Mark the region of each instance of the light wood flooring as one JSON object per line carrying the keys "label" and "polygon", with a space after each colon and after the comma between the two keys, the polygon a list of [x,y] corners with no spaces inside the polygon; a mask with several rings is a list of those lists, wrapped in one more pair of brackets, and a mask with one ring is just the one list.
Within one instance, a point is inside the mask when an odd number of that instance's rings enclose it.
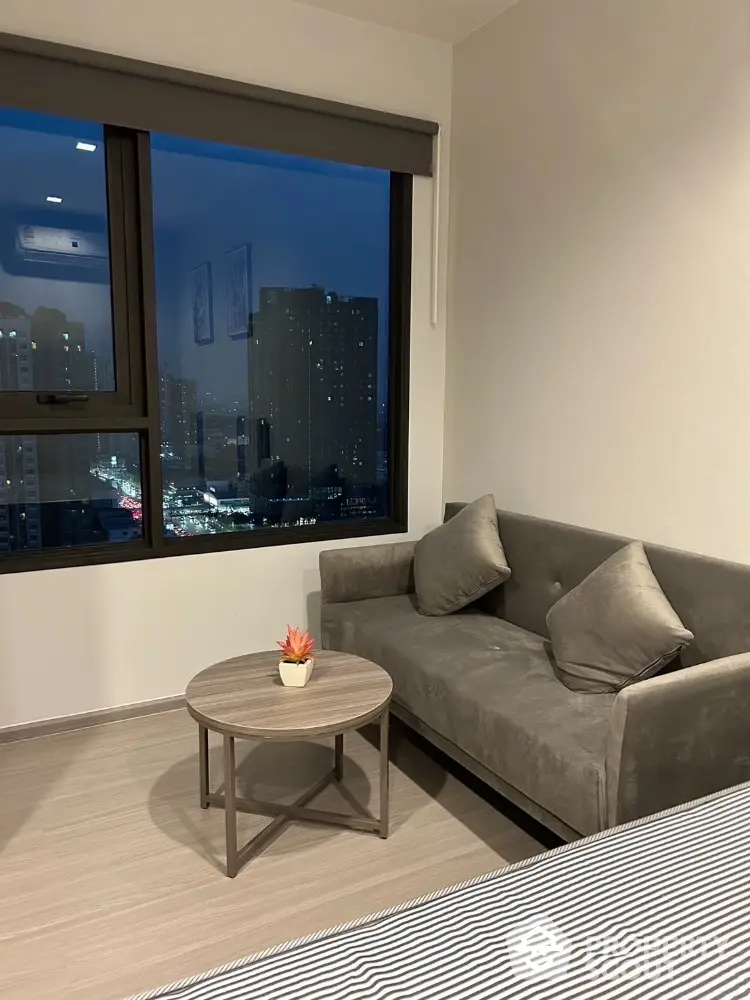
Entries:
{"label": "light wood flooring", "polygon": [[[400,740],[391,774],[391,835],[386,842],[372,835],[303,824],[290,827],[232,881],[223,875],[224,811],[198,807],[197,728],[184,710],[0,746],[0,999],[8,1000],[118,1000],[212,968],[280,942],[343,922],[539,853],[542,846],[405,739]],[[292,799],[329,767],[332,751],[328,743],[261,744],[237,742],[240,793],[285,801]],[[378,752],[364,736],[346,736],[345,784],[358,801],[377,810]],[[348,809],[333,786],[316,800],[322,808]],[[240,837],[257,832],[268,820],[242,815]],[[212,779],[221,779],[221,749],[211,738]]]}

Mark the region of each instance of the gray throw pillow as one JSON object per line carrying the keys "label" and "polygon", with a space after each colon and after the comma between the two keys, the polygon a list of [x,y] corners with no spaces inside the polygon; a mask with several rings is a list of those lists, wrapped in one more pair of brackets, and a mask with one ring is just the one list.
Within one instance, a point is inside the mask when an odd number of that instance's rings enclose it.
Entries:
{"label": "gray throw pillow", "polygon": [[560,680],[572,690],[594,693],[615,692],[626,686],[654,675],[695,637],[685,628],[668,601],[653,573],[642,543],[634,542],[618,551],[597,568],[580,584],[560,599],[549,611],[546,619],[554,653],[556,673]]}
{"label": "gray throw pillow", "polygon": [[416,543],[414,555],[414,573],[416,593],[420,612],[432,616],[444,616],[465,607],[508,579],[511,571],[507,563],[499,535],[495,502],[493,495],[486,495],[465,507],[449,520],[426,535]]}

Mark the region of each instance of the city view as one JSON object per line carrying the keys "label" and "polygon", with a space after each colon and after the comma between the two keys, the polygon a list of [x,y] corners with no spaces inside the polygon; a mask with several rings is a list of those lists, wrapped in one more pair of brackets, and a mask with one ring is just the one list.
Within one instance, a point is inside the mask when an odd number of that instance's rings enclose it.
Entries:
{"label": "city view", "polygon": [[[200,382],[160,371],[164,522],[166,535],[176,537],[384,516],[387,478],[385,410],[376,402],[378,300],[342,297],[317,287],[307,289],[263,288],[260,309],[251,317],[252,335],[247,338],[248,405],[218,399],[200,390]],[[0,436],[0,551],[134,540],[142,535],[140,445],[137,434],[100,433]],[[59,311],[40,307],[30,317],[12,303],[0,303],[0,389],[27,391],[50,389],[92,392],[115,381],[108,365],[86,347],[83,328]]]}
{"label": "city view", "polygon": [[377,397],[378,302],[370,298],[344,298],[316,287],[307,289],[265,288],[260,291],[260,308],[252,317],[252,335],[247,338],[248,405],[204,397],[195,381],[160,372],[165,527],[169,534],[186,535],[261,527],[275,527],[384,516],[386,500],[385,412],[379,415]]}
{"label": "city view", "polygon": [[[376,518],[387,515],[389,180],[388,173],[152,135],[152,159],[164,534],[173,538]],[[57,121],[13,112],[0,114],[0,141],[18,151],[0,209],[0,391],[107,393],[116,389],[104,160],[99,127],[62,127]],[[132,541],[142,537],[143,504],[140,436],[134,432],[0,435],[0,552]],[[27,167],[48,173],[69,197],[50,199],[55,207],[30,205]],[[86,138],[84,156],[71,138]]]}

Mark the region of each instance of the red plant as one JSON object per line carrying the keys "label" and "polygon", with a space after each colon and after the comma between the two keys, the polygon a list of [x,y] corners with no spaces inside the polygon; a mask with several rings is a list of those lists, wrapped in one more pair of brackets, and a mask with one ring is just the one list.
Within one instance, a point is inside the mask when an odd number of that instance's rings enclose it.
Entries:
{"label": "red plant", "polygon": [[303,662],[309,658],[313,650],[314,642],[308,631],[303,631],[299,628],[293,628],[287,625],[287,635],[284,641],[276,641],[283,653],[283,661],[288,662],[299,663]]}

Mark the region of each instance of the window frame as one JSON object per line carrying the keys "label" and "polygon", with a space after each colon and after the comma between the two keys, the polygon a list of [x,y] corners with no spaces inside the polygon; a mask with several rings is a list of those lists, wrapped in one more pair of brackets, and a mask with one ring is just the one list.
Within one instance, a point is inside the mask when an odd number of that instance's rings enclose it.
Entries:
{"label": "window frame", "polygon": [[48,420],[50,427],[57,427],[61,419],[69,419],[72,427],[91,418],[145,418],[146,413],[142,390],[140,327],[137,306],[129,287],[130,277],[139,266],[129,229],[129,221],[137,207],[131,180],[135,163],[136,148],[133,136],[125,130],[105,125],[103,138],[109,249],[113,361],[115,373],[115,391],[89,391],[86,402],[44,403],[37,398],[41,395],[53,395],[63,398],[68,394],[61,390],[13,392],[0,390],[0,419],[3,423],[23,425],[27,434],[34,425],[43,430]]}
{"label": "window frame", "polygon": [[[264,528],[169,539],[164,535],[159,384],[150,139],[150,133],[105,125],[114,349],[118,384],[115,393],[91,393],[87,403],[44,404],[36,401],[36,393],[0,395],[0,435],[137,431],[141,441],[142,538],[137,541],[0,554],[0,574],[184,555],[402,533],[408,531],[408,431],[412,248],[413,175],[390,171],[390,238],[388,415],[388,508],[386,517],[300,526]],[[124,385],[118,382],[122,372],[128,372]]]}

